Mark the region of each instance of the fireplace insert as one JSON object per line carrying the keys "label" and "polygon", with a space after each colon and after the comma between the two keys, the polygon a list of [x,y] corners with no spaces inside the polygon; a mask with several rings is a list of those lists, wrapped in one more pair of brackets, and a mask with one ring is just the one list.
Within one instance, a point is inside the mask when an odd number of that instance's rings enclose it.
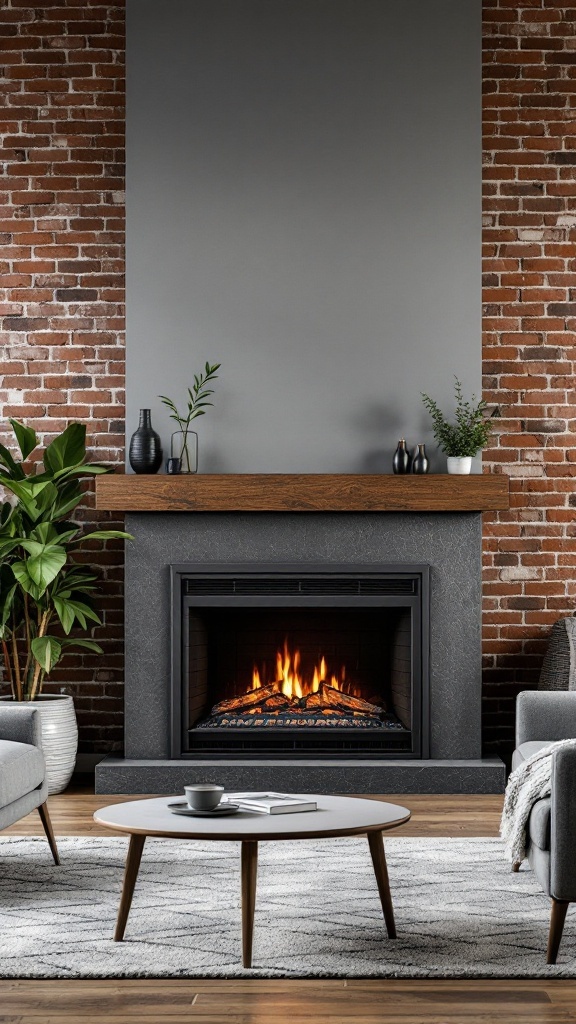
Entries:
{"label": "fireplace insert", "polygon": [[247,564],[240,566],[172,566],[173,602],[172,631],[172,756],[177,758],[334,757],[414,758],[428,755],[428,567],[420,565],[384,566],[268,566]]}

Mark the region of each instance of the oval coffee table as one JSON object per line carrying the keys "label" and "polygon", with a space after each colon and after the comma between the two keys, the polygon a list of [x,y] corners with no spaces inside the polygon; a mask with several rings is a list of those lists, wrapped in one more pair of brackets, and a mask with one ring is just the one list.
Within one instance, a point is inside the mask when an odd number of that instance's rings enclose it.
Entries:
{"label": "oval coffee table", "polygon": [[396,933],[382,833],[407,822],[411,811],[401,806],[376,800],[336,796],[312,795],[302,798],[317,801],[318,811],[271,815],[246,811],[217,818],[189,817],[172,814],[167,805],[178,797],[147,799],[120,803],[105,807],[95,812],[94,819],[99,823],[114,830],[130,833],[130,839],[114,939],[119,942],[123,939],[146,836],[155,837],[241,843],[242,931],[243,967],[251,967],[257,868],[258,842],[309,839],[325,839],[366,834],[389,938],[396,938]]}

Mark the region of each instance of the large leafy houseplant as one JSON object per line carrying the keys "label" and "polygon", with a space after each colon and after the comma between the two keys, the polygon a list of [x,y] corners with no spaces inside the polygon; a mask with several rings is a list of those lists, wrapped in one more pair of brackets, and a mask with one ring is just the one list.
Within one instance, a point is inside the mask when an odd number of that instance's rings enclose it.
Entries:
{"label": "large leafy houseplant", "polygon": [[43,468],[27,460],[40,444],[34,430],[15,420],[10,420],[22,458],[16,459],[5,446],[0,445],[0,485],[15,496],[0,505],[0,641],[3,653],[5,675],[15,701],[33,701],[40,695],[44,679],[72,645],[102,654],[99,644],[81,635],[102,622],[91,601],[97,576],[84,564],[75,560],[74,554],[85,541],[130,537],[126,533],[115,530],[99,530],[85,533],[69,517],[83,499],[80,478],[109,472],[111,468],[100,464],[86,464],[85,425],[72,423],[47,446],[43,454]]}

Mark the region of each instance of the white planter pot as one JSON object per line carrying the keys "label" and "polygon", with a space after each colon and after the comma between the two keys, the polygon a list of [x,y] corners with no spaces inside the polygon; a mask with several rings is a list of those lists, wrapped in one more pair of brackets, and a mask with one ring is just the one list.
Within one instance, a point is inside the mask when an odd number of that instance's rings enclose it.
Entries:
{"label": "white planter pot", "polygon": [[42,734],[42,743],[46,764],[49,795],[60,793],[68,786],[75,766],[78,741],[78,730],[73,699],[72,696],[44,694],[33,702],[15,702],[10,698],[0,698],[8,701],[13,705],[37,709],[40,715]]}
{"label": "white planter pot", "polygon": [[449,474],[467,475],[471,473],[472,459],[471,457],[447,457],[447,470]]}

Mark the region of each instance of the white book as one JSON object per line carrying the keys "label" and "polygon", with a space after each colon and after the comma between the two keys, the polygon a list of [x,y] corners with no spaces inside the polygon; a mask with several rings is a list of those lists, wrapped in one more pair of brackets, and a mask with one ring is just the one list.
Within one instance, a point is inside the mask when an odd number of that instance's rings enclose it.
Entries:
{"label": "white book", "polygon": [[227,801],[239,804],[243,808],[269,814],[292,813],[317,810],[317,801],[304,800],[300,797],[287,794],[268,792],[257,793],[252,792],[244,793],[226,793]]}

